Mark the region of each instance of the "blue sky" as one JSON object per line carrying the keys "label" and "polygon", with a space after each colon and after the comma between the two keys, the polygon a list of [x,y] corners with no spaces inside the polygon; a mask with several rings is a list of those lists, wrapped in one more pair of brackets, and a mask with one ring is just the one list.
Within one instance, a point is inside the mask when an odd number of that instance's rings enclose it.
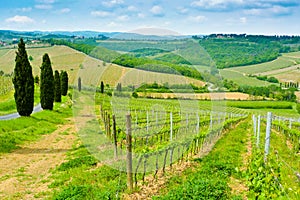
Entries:
{"label": "blue sky", "polygon": [[27,31],[36,30],[49,31],[62,30],[73,31],[77,30],[112,31],[120,31],[125,32],[141,28],[161,28],[168,29],[183,34],[237,33],[277,35],[300,35],[300,0],[152,0],[55,0],[2,0],[0,10],[0,29],[17,30],[23,30]]}

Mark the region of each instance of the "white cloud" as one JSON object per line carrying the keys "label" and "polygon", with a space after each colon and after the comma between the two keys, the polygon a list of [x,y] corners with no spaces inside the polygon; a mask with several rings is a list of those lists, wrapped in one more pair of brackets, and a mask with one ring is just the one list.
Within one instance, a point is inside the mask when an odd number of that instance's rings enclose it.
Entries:
{"label": "white cloud", "polygon": [[244,0],[196,0],[198,1],[194,1],[190,4],[194,7],[197,7],[205,9],[219,9],[224,10],[222,9],[227,9],[229,5],[236,4],[240,4],[241,6],[244,2]]}
{"label": "white cloud", "polygon": [[259,16],[270,16],[274,15],[277,16],[284,15],[288,15],[292,13],[291,8],[284,7],[282,6],[278,6],[276,5],[269,8],[261,9],[256,9],[258,8],[252,9],[244,10],[244,13],[248,15]]}
{"label": "white cloud", "polygon": [[128,6],[127,10],[128,8],[128,11],[137,11],[138,9],[134,6]]}
{"label": "white cloud", "polygon": [[55,0],[36,0],[36,2],[46,4],[51,4],[55,2]]}
{"label": "white cloud", "polygon": [[138,18],[145,18],[145,14],[141,13],[138,13],[137,17],[138,15]]}
{"label": "white cloud", "polygon": [[111,27],[117,27],[121,25],[113,21],[111,22],[106,26]]}
{"label": "white cloud", "polygon": [[104,11],[92,11],[91,14],[92,16],[99,17],[106,17],[111,15],[111,13]]}
{"label": "white cloud", "polygon": [[291,11],[289,8],[281,6],[276,6],[276,5],[269,9],[269,11],[273,14],[278,15],[282,15],[289,14]]}
{"label": "white cloud", "polygon": [[226,24],[231,26],[234,25],[242,25],[247,24],[247,18],[245,17],[242,17],[238,18],[230,18],[226,19]]}
{"label": "white cloud", "polygon": [[250,10],[245,10],[244,13],[248,15],[261,15],[263,11],[262,9],[248,9]]}
{"label": "white cloud", "polygon": [[196,16],[191,16],[188,18],[189,20],[194,22],[201,23],[207,20],[208,19],[204,16],[200,15]]}
{"label": "white cloud", "polygon": [[28,17],[29,16],[22,16],[16,15],[16,16],[6,19],[5,21],[9,23],[18,23],[23,24],[30,23],[34,23],[34,20],[33,19]]}
{"label": "white cloud", "polygon": [[249,10],[248,13],[259,14],[265,10],[267,10],[267,12],[274,13],[274,15],[278,15],[287,14],[291,9],[292,8],[300,6],[300,4],[299,0],[194,0],[191,4],[192,7],[202,10],[219,11],[234,11],[232,12],[243,9],[248,10]]}
{"label": "white cloud", "polygon": [[60,10],[59,9],[59,13],[66,14],[64,13],[68,13],[72,10],[68,8],[64,8]]}
{"label": "white cloud", "polygon": [[242,17],[241,16],[240,21],[242,24],[246,24],[247,22],[247,18],[246,17]]}
{"label": "white cloud", "polygon": [[111,1],[106,1],[102,3],[104,6],[109,7],[114,7],[114,6],[123,4],[125,2],[122,0],[109,0]]}
{"label": "white cloud", "polygon": [[180,7],[178,8],[177,9],[180,14],[187,14],[189,10],[189,9],[183,7]]}
{"label": "white cloud", "polygon": [[124,15],[117,17],[117,20],[120,21],[128,21],[129,20],[129,16],[127,15]]}
{"label": "white cloud", "polygon": [[28,12],[32,11],[32,8],[30,7],[23,7],[25,8],[21,8],[15,9],[19,12]]}
{"label": "white cloud", "polygon": [[158,16],[161,15],[163,15],[163,8],[157,5],[156,5],[154,6],[150,9],[150,11],[151,13]]}
{"label": "white cloud", "polygon": [[39,4],[35,5],[35,8],[38,9],[47,10],[52,9],[53,6],[50,4]]}

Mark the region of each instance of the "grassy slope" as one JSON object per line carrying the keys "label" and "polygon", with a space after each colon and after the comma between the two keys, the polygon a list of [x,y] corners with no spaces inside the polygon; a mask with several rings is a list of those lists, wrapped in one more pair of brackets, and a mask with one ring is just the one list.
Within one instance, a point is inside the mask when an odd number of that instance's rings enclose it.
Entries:
{"label": "grassy slope", "polygon": [[[292,147],[292,143],[288,137],[282,131],[278,131],[274,126],[271,133],[270,144],[270,154],[276,157],[281,169],[281,184],[285,191],[284,195],[290,197],[286,199],[299,199],[300,195],[300,184],[296,177],[295,172],[300,170],[300,155],[295,152]],[[264,143],[266,134],[266,125],[265,121],[261,123],[260,142],[260,148],[263,149],[264,147]]]}
{"label": "grassy slope", "polygon": [[[15,101],[14,98],[14,91],[10,91],[10,92],[4,95],[0,95],[0,115],[4,115],[13,113],[17,112],[16,107]],[[40,91],[39,87],[35,85],[34,106],[35,105],[37,105],[40,101]]]}
{"label": "grassy slope", "polygon": [[232,68],[228,69],[220,70],[220,73],[224,80],[225,79],[231,80],[234,82],[240,85],[258,86],[266,86],[271,85],[271,83],[264,81],[259,80],[255,78],[246,76],[242,73],[236,72],[238,71],[233,71]]}
{"label": "grassy slope", "polygon": [[235,170],[243,165],[243,160],[242,155],[246,150],[245,130],[249,130],[249,126],[248,122],[242,122],[240,125],[226,134],[224,137],[217,142],[211,153],[202,159],[195,160],[199,166],[192,170],[190,169],[185,171],[183,175],[173,177],[162,191],[163,195],[154,199],[224,199],[228,199],[233,197],[230,190],[229,184],[230,176],[239,179],[241,178],[239,173]]}
{"label": "grassy slope", "polygon": [[[300,52],[294,52],[290,53],[286,53],[281,56],[277,59],[273,61],[260,64],[240,67],[236,67],[228,69],[220,70],[221,73],[224,78],[231,80],[239,84],[244,84],[256,86],[263,85],[268,85],[269,83],[257,80],[257,79],[244,76],[247,74],[265,74],[269,76],[274,76],[282,81],[290,81],[288,80],[300,81],[300,71],[296,65],[300,63]],[[283,72],[280,72],[280,69],[290,69],[288,70],[283,70]],[[289,68],[294,65],[296,67]]]}
{"label": "grassy slope", "polygon": [[[161,83],[169,82],[169,84],[178,84],[178,79],[183,79],[178,76],[144,71],[135,69],[130,69],[115,65],[106,64],[99,60],[89,57],[84,54],[65,46],[52,46],[54,47],[28,49],[28,55],[32,55],[33,59],[31,63],[33,67],[33,71],[34,75],[40,75],[40,66],[42,62],[42,57],[44,53],[48,53],[52,63],[53,70],[65,70],[68,72],[70,79],[70,83],[76,82],[79,75],[82,79],[83,84],[90,85],[97,85],[102,79],[106,83],[115,86],[126,72],[131,72],[127,75],[130,80],[133,77],[139,77],[133,82],[128,80],[124,80],[124,84],[140,84],[144,82],[151,83],[155,81]],[[7,73],[13,73],[15,53],[16,49],[12,49],[10,50],[3,50],[8,52],[0,54],[0,69]],[[203,82],[190,78],[186,78],[188,82],[192,82],[196,85],[203,85]],[[183,81],[179,81],[179,83],[183,83]]]}
{"label": "grassy slope", "polygon": [[233,70],[241,73],[252,74],[258,74],[263,72],[270,71],[282,68],[285,68],[293,65],[295,64],[291,61],[282,56],[277,59],[273,61],[255,65],[251,65],[242,67],[236,67],[231,69]]}
{"label": "grassy slope", "polygon": [[21,144],[26,141],[30,141],[38,139],[41,135],[50,133],[57,129],[57,125],[62,124],[66,122],[66,118],[70,117],[72,114],[72,109],[68,107],[66,109],[60,106],[67,101],[68,97],[63,97],[63,103],[55,103],[54,111],[44,111],[34,114],[30,117],[23,117],[12,120],[0,121],[0,153],[6,153],[10,152],[15,149]]}

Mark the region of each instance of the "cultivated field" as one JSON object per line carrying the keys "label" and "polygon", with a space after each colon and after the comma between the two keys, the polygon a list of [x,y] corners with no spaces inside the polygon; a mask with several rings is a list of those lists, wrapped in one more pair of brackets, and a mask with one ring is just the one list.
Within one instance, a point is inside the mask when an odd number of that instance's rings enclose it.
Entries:
{"label": "cultivated field", "polygon": [[231,80],[239,85],[259,86],[266,86],[271,85],[271,83],[264,81],[259,80],[253,77],[249,77],[242,73],[235,71],[235,69],[233,68],[228,68],[230,69],[225,69],[219,70],[221,75],[223,79],[226,79]]}
{"label": "cultivated field", "polygon": [[143,94],[142,92],[137,94],[140,94],[138,95],[144,97],[157,98],[166,99],[170,98],[189,99],[208,100],[250,100],[250,95],[248,94],[241,93],[237,92],[233,92],[215,93],[203,93],[199,94],[195,93],[196,94],[177,93],[151,93]]}
{"label": "cultivated field", "polygon": [[241,85],[245,84],[255,86],[266,86],[270,84],[270,83],[258,80],[256,78],[252,78],[247,76],[248,75],[274,76],[282,82],[289,81],[293,81],[300,82],[300,72],[299,68],[300,58],[300,52],[293,52],[291,53],[286,53],[281,56],[277,59],[273,61],[255,65],[251,65],[247,66],[230,68],[226,69],[220,70],[221,75],[225,78],[233,81]]}
{"label": "cultivated field", "polygon": [[[69,73],[70,83],[77,83],[77,78],[80,76],[84,85],[98,85],[100,81],[104,81],[107,84],[114,86],[119,82],[123,82],[123,86],[127,85],[158,82],[156,83],[163,83],[168,82],[170,85],[175,84],[179,84],[192,83],[198,86],[202,86],[205,84],[201,81],[190,78],[186,78],[182,76],[151,72],[135,69],[126,68],[112,64],[108,64],[65,46],[54,46],[52,47],[27,49],[28,56],[32,56],[34,58],[31,62],[33,69],[33,75],[40,75],[40,68],[42,61],[42,57],[44,53],[48,53],[52,63],[53,70],[65,70]],[[15,61],[14,62],[16,49],[0,49],[0,69],[9,74],[13,72]]]}

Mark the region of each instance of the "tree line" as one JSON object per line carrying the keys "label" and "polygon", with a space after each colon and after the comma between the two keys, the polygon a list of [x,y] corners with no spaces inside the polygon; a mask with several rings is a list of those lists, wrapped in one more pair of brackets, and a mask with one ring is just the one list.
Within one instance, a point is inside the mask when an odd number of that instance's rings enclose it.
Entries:
{"label": "tree line", "polygon": [[[33,110],[34,104],[34,83],[35,81],[32,72],[32,67],[29,61],[24,42],[22,38],[18,44],[18,50],[16,53],[15,65],[13,77],[13,82],[15,91],[14,96],[18,113],[22,116],[30,116]],[[49,56],[46,52],[42,58],[42,62],[40,78],[40,101],[42,109],[53,110],[53,102],[61,102],[61,95],[67,95],[68,87],[68,75],[66,71],[59,73],[56,69],[54,75],[53,72]]]}

